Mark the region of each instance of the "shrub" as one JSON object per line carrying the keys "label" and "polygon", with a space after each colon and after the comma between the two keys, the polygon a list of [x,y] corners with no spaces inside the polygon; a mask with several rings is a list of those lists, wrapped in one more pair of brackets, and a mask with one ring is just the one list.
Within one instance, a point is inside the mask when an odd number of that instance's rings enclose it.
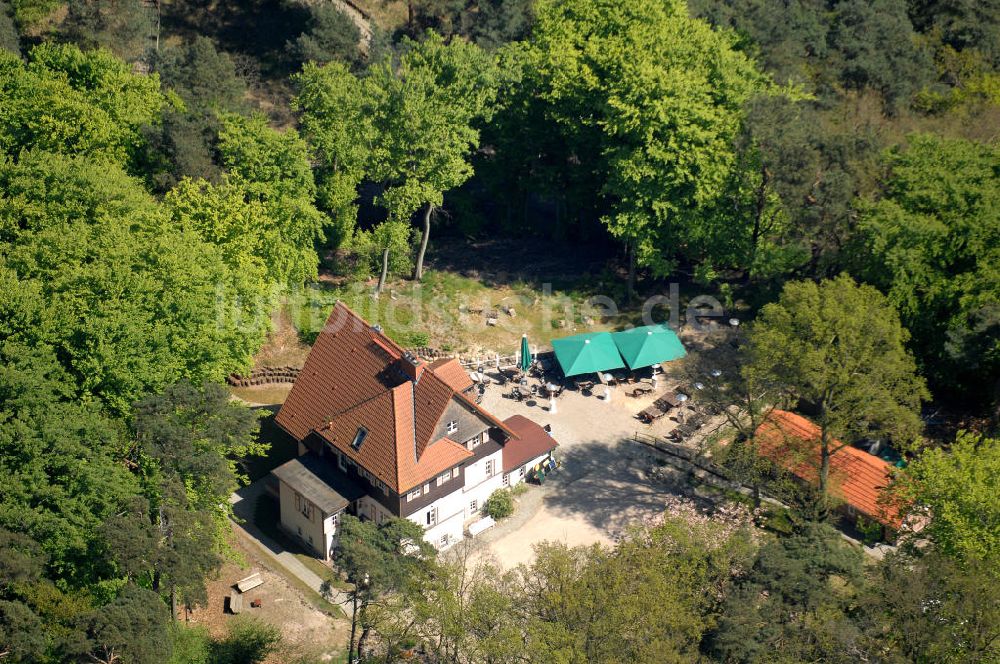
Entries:
{"label": "shrub", "polygon": [[491,517],[495,519],[501,519],[510,516],[513,512],[514,507],[512,494],[509,489],[499,489],[492,494],[487,500],[484,506],[484,511]]}

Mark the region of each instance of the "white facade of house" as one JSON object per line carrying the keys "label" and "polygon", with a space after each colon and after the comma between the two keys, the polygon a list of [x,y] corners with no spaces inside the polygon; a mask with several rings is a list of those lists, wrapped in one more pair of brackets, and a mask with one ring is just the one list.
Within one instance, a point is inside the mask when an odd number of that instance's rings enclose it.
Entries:
{"label": "white facade of house", "polygon": [[462,492],[465,504],[465,520],[477,518],[480,514],[486,501],[491,494],[502,487],[502,449],[480,459],[465,467],[465,483]]}
{"label": "white facade of house", "polygon": [[460,488],[445,495],[407,518],[425,528],[424,538],[434,546],[440,549],[445,549],[461,540],[463,536],[464,511],[464,493]]}

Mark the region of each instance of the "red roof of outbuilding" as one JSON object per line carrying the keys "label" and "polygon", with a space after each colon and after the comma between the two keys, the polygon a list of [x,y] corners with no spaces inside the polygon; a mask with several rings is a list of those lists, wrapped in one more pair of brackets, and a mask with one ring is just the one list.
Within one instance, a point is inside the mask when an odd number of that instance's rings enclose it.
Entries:
{"label": "red roof of outbuilding", "polygon": [[[403,349],[358,316],[342,303],[338,302],[318,337],[288,397],[276,416],[275,422],[300,442],[313,432],[400,494],[473,456],[465,447],[445,437],[434,439],[435,430],[453,399],[480,417],[486,425],[498,427],[511,436],[517,435],[457,390],[457,373],[443,362],[445,376],[439,376],[433,364],[419,374],[419,379],[412,382],[401,369],[401,362],[406,362]],[[351,447],[360,426],[369,431],[359,449]]]}
{"label": "red roof of outbuilding", "polygon": [[[848,445],[837,451],[830,459],[830,493],[869,517],[894,528],[901,526],[901,518],[897,508],[879,502],[883,491],[891,481],[892,466],[880,458]],[[758,429],[754,440],[760,453],[798,477],[810,483],[818,482],[821,460],[819,444],[821,430],[819,426],[804,417],[782,410],[774,410]],[[841,444],[838,440],[830,445],[835,448]]]}
{"label": "red roof of outbuilding", "polygon": [[558,445],[554,438],[539,425],[533,421],[521,415],[515,415],[503,421],[505,425],[517,434],[518,438],[509,440],[503,447],[502,453],[503,467],[503,472],[507,473],[531,460],[550,452]]}

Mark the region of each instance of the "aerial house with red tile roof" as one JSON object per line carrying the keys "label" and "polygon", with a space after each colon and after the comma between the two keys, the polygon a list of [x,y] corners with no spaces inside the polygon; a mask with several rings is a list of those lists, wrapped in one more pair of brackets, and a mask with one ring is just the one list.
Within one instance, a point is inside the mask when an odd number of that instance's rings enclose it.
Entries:
{"label": "aerial house with red tile roof", "polygon": [[[425,527],[427,541],[443,549],[463,538],[465,523],[477,517],[488,495],[505,484],[505,457],[547,456],[557,444],[536,424],[547,440],[534,440],[535,430],[520,423],[510,427],[476,404],[469,394],[473,381],[454,358],[426,364],[408,353],[342,303],[337,303],[314,345],[288,397],[276,416],[276,423],[298,441],[300,457],[272,471],[278,480],[283,528],[326,559],[336,544],[336,523],[344,510],[379,523],[391,517],[407,518]],[[519,431],[530,431],[529,441],[523,444]]]}
{"label": "aerial house with red tile roof", "polygon": [[[829,490],[831,495],[842,503],[841,509],[848,517],[855,518],[859,515],[882,525],[884,538],[889,539],[901,528],[902,520],[898,506],[884,500],[883,493],[890,483],[893,466],[882,459],[857,448],[845,445],[830,458]],[[759,427],[755,439],[758,452],[802,481],[811,484],[818,483],[821,456],[819,444],[821,431],[818,425],[799,415],[775,409]],[[840,446],[839,442],[834,440],[833,447]]]}

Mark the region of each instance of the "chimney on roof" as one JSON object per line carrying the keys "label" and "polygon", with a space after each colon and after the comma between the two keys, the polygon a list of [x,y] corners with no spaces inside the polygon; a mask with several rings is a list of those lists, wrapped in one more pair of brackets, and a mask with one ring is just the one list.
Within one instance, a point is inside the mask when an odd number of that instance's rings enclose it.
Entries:
{"label": "chimney on roof", "polygon": [[411,380],[415,382],[418,381],[425,367],[421,360],[407,350],[399,360],[399,365],[402,372]]}
{"label": "chimney on roof", "polygon": [[375,324],[371,326],[372,330],[380,334],[383,333],[383,327],[379,324]]}

